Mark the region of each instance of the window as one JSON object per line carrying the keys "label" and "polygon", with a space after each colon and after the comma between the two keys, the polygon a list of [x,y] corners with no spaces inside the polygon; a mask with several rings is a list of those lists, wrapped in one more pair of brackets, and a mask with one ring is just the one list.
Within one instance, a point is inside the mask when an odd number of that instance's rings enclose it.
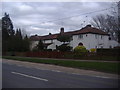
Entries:
{"label": "window", "polygon": [[103,38],[102,34],[101,36],[101,40]]}
{"label": "window", "polygon": [[99,36],[95,34],[95,38],[97,39],[98,37]]}
{"label": "window", "polygon": [[112,48],[111,44],[109,47],[110,48]]}
{"label": "window", "polygon": [[97,48],[97,46],[94,47]]}
{"label": "window", "polygon": [[51,43],[53,43],[53,39],[52,38]]}
{"label": "window", "polygon": [[79,34],[81,35],[78,35],[78,38],[81,39],[83,38],[83,35]]}
{"label": "window", "polygon": [[107,38],[110,40],[111,40],[111,37]]}

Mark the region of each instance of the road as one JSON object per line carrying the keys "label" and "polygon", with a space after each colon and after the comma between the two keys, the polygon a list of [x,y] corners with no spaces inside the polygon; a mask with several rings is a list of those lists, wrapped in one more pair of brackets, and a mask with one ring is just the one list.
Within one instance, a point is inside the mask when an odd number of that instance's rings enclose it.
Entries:
{"label": "road", "polygon": [[3,71],[2,76],[2,87],[5,88],[118,88],[118,79],[110,78],[94,77],[95,76],[85,75],[80,75],[74,74],[63,72],[47,70],[42,69],[38,68],[39,69],[30,67],[23,66],[12,64],[7,63],[3,63],[2,68]]}

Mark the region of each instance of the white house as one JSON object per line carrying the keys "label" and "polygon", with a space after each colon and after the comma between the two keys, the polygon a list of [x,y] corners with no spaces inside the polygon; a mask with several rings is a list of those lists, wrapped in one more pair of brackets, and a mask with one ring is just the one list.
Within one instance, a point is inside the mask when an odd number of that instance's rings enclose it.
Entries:
{"label": "white house", "polygon": [[72,39],[69,44],[71,46],[74,48],[81,42],[87,49],[96,48],[112,48],[116,46],[118,46],[119,43],[117,41],[113,40],[112,41],[108,33],[104,32],[103,31],[93,27],[90,26],[92,25],[87,25],[87,26],[79,30],[67,32],[64,32],[64,28],[62,28],[60,29],[60,33],[54,34],[49,33],[49,35],[41,36],[39,36],[35,35],[30,37],[32,43],[31,45],[31,49],[32,49],[38,44],[39,40],[42,40],[45,45],[46,45],[47,49],[52,49],[52,50],[56,49],[56,45],[58,46],[62,44],[61,42],[57,40],[57,36],[60,34],[71,35],[72,37]]}

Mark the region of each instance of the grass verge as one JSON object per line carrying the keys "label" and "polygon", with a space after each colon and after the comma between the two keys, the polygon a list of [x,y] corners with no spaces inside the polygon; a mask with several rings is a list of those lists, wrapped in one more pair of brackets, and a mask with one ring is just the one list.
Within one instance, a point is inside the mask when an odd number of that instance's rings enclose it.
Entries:
{"label": "grass verge", "polygon": [[32,62],[37,63],[51,64],[56,65],[70,67],[84,69],[96,70],[99,71],[111,73],[120,74],[117,72],[120,72],[119,66],[118,63],[106,62],[92,62],[78,61],[71,61],[67,60],[69,61],[65,60],[59,60],[55,59],[57,60],[48,59],[44,60],[45,59],[33,58],[20,57],[12,56],[3,56],[2,58],[15,60],[24,61]]}

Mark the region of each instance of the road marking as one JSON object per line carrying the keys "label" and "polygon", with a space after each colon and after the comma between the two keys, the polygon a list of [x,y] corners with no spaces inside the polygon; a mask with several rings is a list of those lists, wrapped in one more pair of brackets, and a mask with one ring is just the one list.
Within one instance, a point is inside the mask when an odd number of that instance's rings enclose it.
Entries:
{"label": "road marking", "polygon": [[[89,76],[101,78],[109,78],[111,77],[99,76],[91,75],[87,75],[85,76]],[[78,75],[83,75],[85,74],[81,74],[73,73],[71,74]]]}
{"label": "road marking", "polygon": [[57,72],[62,72],[57,70],[52,70],[50,71]]}
{"label": "road marking", "polygon": [[77,75],[81,75],[83,74],[73,73],[72,74]]}
{"label": "road marking", "polygon": [[16,72],[12,72],[10,73],[16,74],[27,77],[32,78],[39,80],[47,81],[49,80],[45,79],[33,76],[28,75],[21,73]]}
{"label": "road marking", "polygon": [[94,77],[105,78],[109,78],[111,77],[100,76],[96,76]]}

